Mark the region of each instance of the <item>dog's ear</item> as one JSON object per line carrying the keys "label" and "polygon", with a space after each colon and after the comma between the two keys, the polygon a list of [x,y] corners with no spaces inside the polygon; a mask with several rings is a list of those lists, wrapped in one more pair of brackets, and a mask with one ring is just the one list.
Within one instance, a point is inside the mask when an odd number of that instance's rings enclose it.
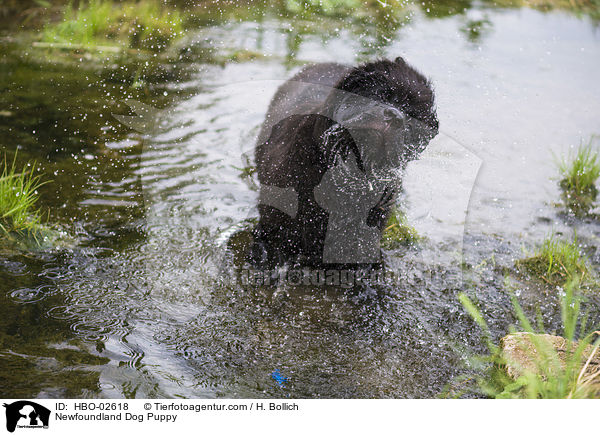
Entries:
{"label": "dog's ear", "polygon": [[405,60],[401,57],[399,56],[393,61],[396,63],[402,66],[403,66],[407,65]]}

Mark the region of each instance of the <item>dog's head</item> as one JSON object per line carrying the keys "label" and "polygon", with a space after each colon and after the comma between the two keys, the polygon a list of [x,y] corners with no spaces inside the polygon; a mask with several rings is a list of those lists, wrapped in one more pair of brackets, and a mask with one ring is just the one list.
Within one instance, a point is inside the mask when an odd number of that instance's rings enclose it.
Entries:
{"label": "dog's head", "polygon": [[415,159],[425,148],[431,139],[437,135],[439,125],[435,109],[434,95],[431,83],[420,73],[411,67],[400,57],[394,61],[382,60],[365,64],[352,69],[338,84],[327,102],[329,115],[347,129],[355,140],[363,162],[375,174],[402,167],[409,161]]}

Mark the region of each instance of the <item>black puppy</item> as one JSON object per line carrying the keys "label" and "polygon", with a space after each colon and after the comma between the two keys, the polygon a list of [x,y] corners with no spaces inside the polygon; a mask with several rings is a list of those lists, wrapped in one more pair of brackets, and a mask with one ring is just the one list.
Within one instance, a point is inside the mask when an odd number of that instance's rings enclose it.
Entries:
{"label": "black puppy", "polygon": [[259,222],[253,232],[253,243],[247,258],[256,267],[271,267],[288,263],[305,266],[375,264],[380,261],[378,243],[395,196],[397,171],[419,155],[438,131],[433,92],[430,82],[401,58],[394,61],[382,60],[353,67],[337,64],[320,64],[307,67],[279,88],[271,103],[257,143],[255,156],[258,178],[261,185],[259,204]]}

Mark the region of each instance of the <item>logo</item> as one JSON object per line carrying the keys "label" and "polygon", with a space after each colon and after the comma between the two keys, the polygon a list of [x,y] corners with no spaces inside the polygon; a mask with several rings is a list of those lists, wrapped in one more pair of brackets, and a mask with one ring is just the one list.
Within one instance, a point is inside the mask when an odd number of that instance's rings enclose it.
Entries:
{"label": "logo", "polygon": [[3,405],[6,409],[6,427],[9,432],[14,432],[16,428],[48,428],[49,420],[51,411],[43,406],[31,401],[22,400]]}

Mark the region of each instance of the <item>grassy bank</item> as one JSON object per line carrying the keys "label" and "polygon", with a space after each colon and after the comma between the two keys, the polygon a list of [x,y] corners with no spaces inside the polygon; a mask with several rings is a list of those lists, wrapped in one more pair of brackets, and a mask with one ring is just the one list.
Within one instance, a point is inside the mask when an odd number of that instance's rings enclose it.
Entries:
{"label": "grassy bank", "polygon": [[130,48],[143,49],[157,52],[163,50],[173,41],[183,35],[183,18],[181,13],[176,9],[166,6],[159,1],[125,2],[116,5],[113,1],[103,0],[91,0],[74,8],[70,3],[65,7],[61,21],[48,23],[43,30],[41,38],[43,42],[51,43],[81,45],[85,46],[94,45],[125,45]]}
{"label": "grassy bank", "polygon": [[[51,27],[63,20],[77,18],[70,24],[78,27],[77,16],[84,17],[94,11],[96,16],[107,18],[112,21],[105,24],[115,24],[120,19],[126,26],[132,7],[142,18],[148,18],[147,13],[159,11],[141,23],[158,30],[159,39],[172,34],[164,28],[165,22],[177,21],[176,13],[186,21],[200,25],[232,20],[262,19],[267,11],[280,15],[286,15],[304,19],[319,16],[354,18],[378,21],[382,19],[391,22],[402,20],[409,10],[420,9],[427,17],[436,18],[464,14],[466,10],[475,7],[472,2],[462,0],[426,1],[378,0],[200,0],[195,1],[177,0],[120,0],[86,1],[60,0],[56,1],[42,0],[6,0],[0,4],[0,19],[8,25],[29,26],[37,27],[49,22]],[[583,16],[588,16],[596,20],[600,19],[600,0],[486,0],[476,7],[494,9],[527,7],[543,11],[561,10]],[[162,16],[166,10],[168,16]],[[119,15],[119,10],[125,13]]]}
{"label": "grassy bank", "polygon": [[490,353],[473,358],[475,364],[487,369],[477,379],[478,390],[491,398],[527,398],[531,399],[552,398],[570,399],[577,398],[600,398],[599,372],[595,369],[600,342],[600,332],[596,330],[600,325],[588,325],[587,316],[581,314],[582,297],[576,280],[568,283],[565,287],[565,291],[559,295],[561,308],[562,328],[559,336],[546,334],[540,321],[535,328],[525,315],[515,296],[512,297],[514,311],[519,323],[498,345],[492,339],[486,322],[478,307],[464,294],[459,295],[459,299],[465,309],[482,330],[485,343]]}
{"label": "grassy bank", "polygon": [[17,157],[16,153],[11,162],[5,155],[0,164],[0,252],[7,253],[13,253],[17,251],[34,252],[63,247],[72,246],[73,240],[64,232],[46,222],[44,216],[38,204],[39,198],[38,189],[48,182],[42,180],[40,175],[36,175],[36,164],[28,163],[21,169],[16,165]]}
{"label": "grassy bank", "polygon": [[494,5],[502,7],[528,7],[544,11],[559,10],[570,12],[580,15],[586,15],[595,20],[600,20],[600,0],[493,0]]}
{"label": "grassy bank", "polygon": [[554,235],[550,235],[543,242],[528,258],[522,259],[516,262],[517,269],[554,287],[564,285],[568,282],[574,280],[586,285],[593,282],[592,273],[588,265],[589,261],[581,251],[576,238],[571,242],[560,239]]}

